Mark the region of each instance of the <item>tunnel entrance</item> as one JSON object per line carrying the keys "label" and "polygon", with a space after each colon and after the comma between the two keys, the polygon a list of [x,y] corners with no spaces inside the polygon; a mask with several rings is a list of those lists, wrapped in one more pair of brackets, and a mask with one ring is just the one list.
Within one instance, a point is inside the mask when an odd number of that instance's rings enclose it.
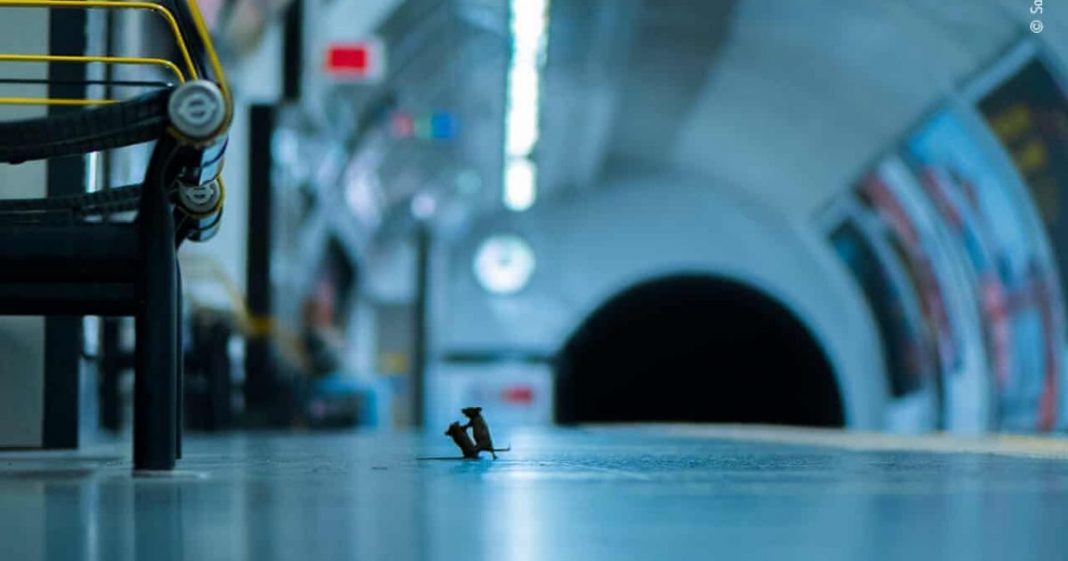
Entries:
{"label": "tunnel entrance", "polygon": [[592,314],[571,337],[556,359],[555,416],[559,423],[668,421],[760,423],[817,426],[843,426],[844,414],[833,370],[815,339],[791,311],[761,292],[734,281],[705,276],[676,276],[642,284],[621,293]]}

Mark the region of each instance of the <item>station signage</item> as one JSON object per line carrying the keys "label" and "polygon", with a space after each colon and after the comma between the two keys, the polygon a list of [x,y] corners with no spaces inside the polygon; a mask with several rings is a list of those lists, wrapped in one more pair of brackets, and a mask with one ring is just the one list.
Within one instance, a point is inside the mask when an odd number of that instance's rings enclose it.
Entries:
{"label": "station signage", "polygon": [[327,44],[324,55],[323,68],[326,75],[333,80],[340,82],[361,83],[374,83],[379,81],[386,75],[386,53],[384,44],[377,37],[365,40],[346,42],[331,42]]}

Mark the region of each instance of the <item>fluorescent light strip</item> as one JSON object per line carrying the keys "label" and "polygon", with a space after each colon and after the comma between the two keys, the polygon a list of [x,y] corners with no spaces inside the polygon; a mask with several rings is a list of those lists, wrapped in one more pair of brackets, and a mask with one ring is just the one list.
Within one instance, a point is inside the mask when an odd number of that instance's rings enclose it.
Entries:
{"label": "fluorescent light strip", "polygon": [[537,168],[531,156],[539,136],[539,120],[541,69],[543,65],[548,21],[549,0],[510,0],[511,19],[510,26],[513,49],[507,77],[507,88],[505,126],[505,159],[503,200],[506,207],[514,211],[528,210],[536,201],[537,191]]}

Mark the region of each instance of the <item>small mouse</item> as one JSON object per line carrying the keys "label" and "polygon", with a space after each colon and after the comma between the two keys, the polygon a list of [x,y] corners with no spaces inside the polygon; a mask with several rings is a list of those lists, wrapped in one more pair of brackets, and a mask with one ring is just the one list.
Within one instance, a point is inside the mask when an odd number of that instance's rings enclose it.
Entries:
{"label": "small mouse", "polygon": [[461,410],[463,414],[469,418],[468,424],[463,426],[464,429],[471,427],[476,447],[476,454],[482,451],[486,451],[490,452],[493,459],[497,460],[496,451],[510,451],[510,447],[499,449],[494,448],[491,435],[487,424],[481,413],[481,407],[468,407]]}
{"label": "small mouse", "polygon": [[461,450],[465,459],[477,459],[479,456],[479,450],[466,431],[458,422],[452,422],[444,434],[451,437],[455,443]]}

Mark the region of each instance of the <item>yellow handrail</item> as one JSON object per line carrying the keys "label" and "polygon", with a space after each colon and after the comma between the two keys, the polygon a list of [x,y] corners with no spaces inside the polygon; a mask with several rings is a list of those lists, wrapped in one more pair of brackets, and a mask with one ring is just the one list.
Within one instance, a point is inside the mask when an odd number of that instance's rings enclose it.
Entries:
{"label": "yellow handrail", "polygon": [[91,63],[95,62],[108,64],[143,65],[152,65],[164,67],[175,75],[179,82],[185,82],[185,76],[179,67],[169,60],[160,58],[146,57],[79,55],[26,54],[16,54],[0,53],[0,62],[74,62]]}
{"label": "yellow handrail", "polygon": [[[83,9],[92,8],[113,9],[146,10],[159,14],[165,21],[170,29],[189,73],[190,79],[198,79],[199,77],[186,42],[181,32],[176,19],[172,13],[162,5],[150,2],[134,1],[96,0],[0,0],[0,8],[7,7],[37,7]],[[211,41],[205,40],[206,49]],[[207,36],[202,34],[202,40]],[[191,2],[194,6],[196,2]]]}
{"label": "yellow handrail", "polygon": [[[0,8],[29,7],[77,9],[111,9],[146,10],[157,14],[164,19],[171,32],[191,79],[200,78],[186,42],[174,14],[161,4],[143,1],[94,0],[0,0]],[[71,62],[115,64],[136,64],[162,66],[174,74],[180,83],[185,83],[186,77],[177,65],[166,59],[143,57],[77,55],[0,54],[0,62]],[[217,83],[223,96],[225,108],[224,130],[232,122],[233,112],[231,91],[219,58],[196,0],[185,0],[188,9]],[[28,105],[89,106],[115,103],[114,99],[0,97],[0,105]],[[225,194],[225,187],[221,174],[218,178],[220,188]]]}
{"label": "yellow handrail", "polygon": [[[179,82],[185,82],[185,77],[180,68],[172,62],[166,59],[146,57],[101,56],[87,55],[51,55],[29,54],[12,54],[0,53],[0,62],[71,62],[138,65],[151,65],[163,67],[175,75]],[[4,97],[0,97],[0,105],[40,105],[63,106],[90,106],[114,103],[114,99],[60,98]]]}
{"label": "yellow handrail", "polygon": [[32,105],[55,106],[79,106],[83,107],[105,105],[116,103],[116,100],[110,99],[63,98],[41,98],[19,97],[0,97],[0,105]]}
{"label": "yellow handrail", "polygon": [[[164,6],[153,2],[106,0],[0,0],[0,7],[30,7],[84,9],[96,8],[109,9],[146,10],[158,14],[169,27],[188,72],[190,79],[200,78],[184,37],[173,13]],[[195,28],[201,40],[215,79],[223,95],[225,108],[225,127],[232,121],[232,96],[223,68],[196,0],[185,0]],[[148,64],[165,66],[177,76],[181,83],[186,79],[177,65],[165,59],[137,57],[107,57],[63,55],[9,55],[0,55],[0,61],[37,61],[94,62],[128,64]],[[0,97],[0,105],[27,105],[31,104],[87,106],[114,103],[114,99],[76,99],[9,97]]]}
{"label": "yellow handrail", "polygon": [[193,20],[194,25],[202,42],[217,83],[223,95],[226,111],[225,125],[228,126],[232,119],[232,99],[230,89],[223,70],[221,62],[211,40],[210,35],[196,0],[185,0]]}

